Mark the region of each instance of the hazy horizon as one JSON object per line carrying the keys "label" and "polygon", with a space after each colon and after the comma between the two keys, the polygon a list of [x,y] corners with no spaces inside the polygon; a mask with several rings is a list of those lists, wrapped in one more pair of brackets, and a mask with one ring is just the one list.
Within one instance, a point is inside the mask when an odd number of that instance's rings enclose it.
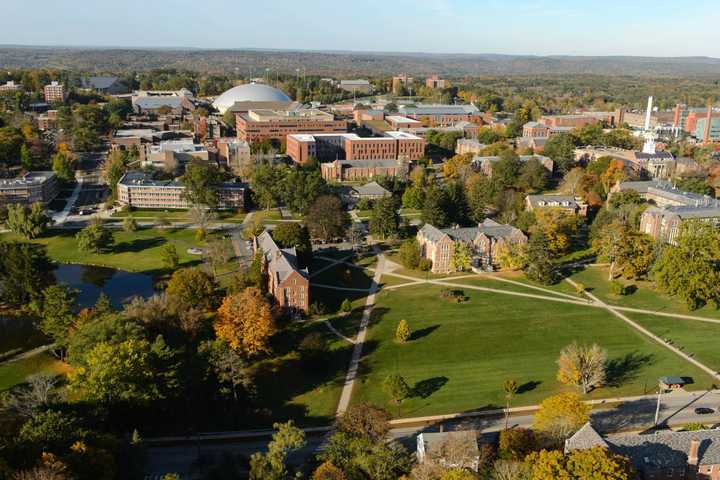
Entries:
{"label": "hazy horizon", "polygon": [[668,0],[640,0],[632,2],[590,0],[581,5],[568,0],[398,0],[391,2],[368,0],[359,8],[345,8],[332,0],[314,0],[301,5],[289,0],[269,0],[260,7],[227,0],[208,0],[201,4],[187,0],[127,0],[121,5],[104,0],[89,3],[83,0],[39,0],[32,10],[17,2],[5,6],[0,24],[0,44],[11,46],[148,49],[257,50],[295,50],[333,52],[526,55],[531,56],[611,56],[672,57],[720,57],[720,47],[715,30],[720,19],[720,12],[710,0],[699,0],[687,6]]}

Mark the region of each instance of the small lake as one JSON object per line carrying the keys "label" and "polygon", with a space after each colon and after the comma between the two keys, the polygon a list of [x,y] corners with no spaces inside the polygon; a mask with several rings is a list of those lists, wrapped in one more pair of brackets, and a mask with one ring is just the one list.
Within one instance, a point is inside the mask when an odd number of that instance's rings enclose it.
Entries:
{"label": "small lake", "polygon": [[77,304],[81,307],[90,307],[95,304],[101,292],[108,296],[114,307],[118,308],[136,296],[149,297],[156,293],[153,287],[152,278],[147,275],[102,267],[59,263],[54,273],[56,280],[78,290]]}

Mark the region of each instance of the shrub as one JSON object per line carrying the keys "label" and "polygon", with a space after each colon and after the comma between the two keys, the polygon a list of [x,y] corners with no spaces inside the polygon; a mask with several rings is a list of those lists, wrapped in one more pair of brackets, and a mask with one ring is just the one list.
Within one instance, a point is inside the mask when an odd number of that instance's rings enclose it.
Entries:
{"label": "shrub", "polygon": [[441,291],[441,297],[453,303],[462,303],[466,302],[470,299],[465,295],[463,290],[443,288]]}
{"label": "shrub", "polygon": [[418,265],[418,269],[424,272],[430,271],[432,267],[432,261],[429,259],[425,258],[421,258]]}
{"label": "shrub", "polygon": [[585,292],[586,290],[586,286],[582,283],[577,282],[575,287],[578,294],[581,294]]}
{"label": "shrub", "polygon": [[308,312],[311,316],[316,315],[322,315],[326,312],[325,307],[321,302],[316,301],[311,304]]}
{"label": "shrub", "polygon": [[195,234],[195,237],[196,241],[201,242],[205,240],[207,235],[206,229],[202,228],[198,228]]}
{"label": "shrub", "polygon": [[347,298],[345,298],[342,303],[340,307],[340,311],[344,313],[348,313],[352,311],[352,305],[351,301]]}
{"label": "shrub", "polygon": [[692,423],[685,424],[681,429],[681,431],[695,431],[704,430],[708,428],[704,425],[704,424],[696,422],[692,422]]}
{"label": "shrub", "polygon": [[622,296],[620,295],[625,295],[627,292],[625,287],[621,282],[616,280],[612,280],[610,283],[610,289],[612,294]]}

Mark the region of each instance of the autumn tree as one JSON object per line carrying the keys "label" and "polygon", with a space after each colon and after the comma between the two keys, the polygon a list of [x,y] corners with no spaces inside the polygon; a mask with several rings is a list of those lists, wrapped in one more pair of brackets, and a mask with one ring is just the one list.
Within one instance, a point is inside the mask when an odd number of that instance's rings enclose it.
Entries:
{"label": "autumn tree", "polygon": [[343,237],[347,229],[350,225],[350,218],[348,213],[343,209],[342,202],[336,196],[330,195],[325,195],[317,198],[313,204],[311,205],[305,218],[306,223],[312,237],[325,240],[329,240]]}
{"label": "autumn tree", "polygon": [[101,173],[103,179],[110,189],[112,194],[112,198],[117,198],[117,184],[127,170],[127,162],[128,164],[126,153],[120,150],[116,150],[109,153],[101,168]]}
{"label": "autumn tree", "polygon": [[398,250],[398,258],[401,264],[407,268],[412,269],[417,269],[421,260],[420,247],[415,237],[407,240],[403,241]]}
{"label": "autumn tree", "polygon": [[582,390],[583,394],[587,394],[590,388],[596,388],[601,386],[605,383],[607,356],[606,352],[596,344],[591,345],[593,346],[580,345],[574,342],[561,350],[559,359],[557,361],[559,368],[557,375],[557,380],[563,384],[577,386]]}
{"label": "autumn tree", "polygon": [[391,415],[387,410],[369,403],[361,403],[350,406],[339,418],[337,425],[338,430],[344,433],[357,438],[364,438],[375,441],[379,441],[385,438],[390,429],[390,425]]}
{"label": "autumn tree", "polygon": [[529,480],[562,479],[589,479],[618,480],[629,480],[635,478],[635,473],[628,458],[614,453],[603,447],[597,446],[589,449],[574,450],[565,455],[561,452],[556,450],[551,451],[545,450],[531,453],[526,459],[526,463],[529,467]]}
{"label": "autumn tree", "polygon": [[682,223],[674,244],[666,246],[662,249],[654,268],[654,277],[660,290],[682,299],[689,309],[697,309],[708,303],[720,306],[720,234],[711,223],[696,221],[687,221]]}
{"label": "autumn tree", "polygon": [[591,407],[580,400],[579,394],[573,393],[562,393],[557,395],[546,398],[540,405],[540,407],[534,416],[533,428],[538,432],[542,433],[554,440],[560,441],[565,439],[575,432],[589,420]]}
{"label": "autumn tree", "polygon": [[218,316],[214,325],[215,331],[218,337],[228,343],[231,348],[246,356],[250,356],[269,351],[269,339],[274,332],[275,328],[269,304],[259,289],[251,287],[239,293],[226,297],[218,311]]}
{"label": "autumn tree", "polygon": [[498,244],[496,247],[496,256],[499,266],[504,269],[519,270],[526,268],[528,263],[527,248],[527,243],[521,242],[504,242]]}
{"label": "autumn tree", "polygon": [[72,153],[65,151],[60,151],[54,155],[52,159],[52,170],[60,181],[67,182],[74,180],[75,176],[72,163],[73,163]]}
{"label": "autumn tree", "polygon": [[648,273],[655,259],[655,243],[650,236],[639,232],[633,231],[623,222],[617,220],[604,227],[591,244],[598,254],[606,258],[610,263],[609,275],[608,279],[612,280],[617,272],[628,278],[638,278]]}
{"label": "autumn tree", "polygon": [[409,339],[411,335],[411,331],[405,319],[401,319],[399,323],[396,330],[395,336],[398,342],[402,343],[406,343]]}
{"label": "autumn tree", "polygon": [[128,215],[123,221],[122,227],[125,232],[134,232],[138,230],[138,224],[134,217],[130,215]]}
{"label": "autumn tree", "polygon": [[450,179],[450,178],[454,179],[458,178],[463,180],[472,173],[471,163],[474,155],[475,154],[469,153],[470,154],[456,155],[446,160],[443,164],[443,171],[444,177]]}
{"label": "autumn tree", "polygon": [[326,461],[319,466],[313,473],[312,480],[347,480],[342,470],[337,467],[330,462]]}
{"label": "autumn tree", "polygon": [[168,282],[166,290],[167,294],[184,303],[192,307],[208,308],[215,302],[215,284],[211,276],[204,271],[198,268],[185,268],[174,272]]}
{"label": "autumn tree", "polygon": [[559,208],[543,208],[535,211],[536,223],[531,229],[531,233],[544,235],[547,240],[547,246],[552,256],[558,256],[567,252],[571,245],[574,237],[576,236],[580,227],[580,220],[578,216]]}

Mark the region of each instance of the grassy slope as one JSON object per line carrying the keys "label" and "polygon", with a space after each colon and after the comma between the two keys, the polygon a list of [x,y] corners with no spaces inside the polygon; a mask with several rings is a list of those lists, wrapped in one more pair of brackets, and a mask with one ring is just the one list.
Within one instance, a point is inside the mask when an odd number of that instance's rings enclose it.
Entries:
{"label": "grassy slope", "polygon": [[0,392],[4,391],[14,386],[24,382],[27,376],[38,373],[57,374],[66,373],[69,367],[56,359],[48,353],[42,353],[37,355],[24,359],[2,365],[0,365]]}
{"label": "grassy slope", "polygon": [[[201,257],[187,254],[187,249],[191,247],[203,247],[202,243],[194,240],[195,229],[141,229],[135,232],[128,232],[113,230],[114,246],[110,252],[97,254],[82,252],[78,250],[75,238],[76,230],[54,230],[48,235],[33,241],[47,246],[48,255],[52,260],[65,263],[86,264],[98,265],[154,275],[161,273],[164,268],[160,254],[164,245],[168,243],[175,243],[179,256],[181,266],[191,266],[199,263]],[[3,234],[0,238],[5,239],[19,239],[14,234]]]}
{"label": "grassy slope", "polygon": [[[399,373],[422,394],[404,402],[399,412],[402,417],[455,412],[503,404],[502,383],[506,378],[515,378],[524,386],[514,405],[530,405],[566,388],[555,380],[557,355],[560,349],[573,341],[596,342],[607,350],[610,360],[620,365],[633,365],[622,373],[616,386],[601,389],[591,394],[590,398],[643,394],[655,385],[657,377],[679,371],[694,377],[699,386],[709,386],[709,377],[622,323],[604,310],[466,290],[470,300],[467,304],[452,304],[439,298],[440,286],[419,286],[384,292],[379,295],[361,369],[362,378],[353,398],[355,402],[366,400],[386,404],[387,396],[382,392],[381,382],[389,373]],[[404,317],[419,337],[404,346],[393,341],[397,322]]]}

